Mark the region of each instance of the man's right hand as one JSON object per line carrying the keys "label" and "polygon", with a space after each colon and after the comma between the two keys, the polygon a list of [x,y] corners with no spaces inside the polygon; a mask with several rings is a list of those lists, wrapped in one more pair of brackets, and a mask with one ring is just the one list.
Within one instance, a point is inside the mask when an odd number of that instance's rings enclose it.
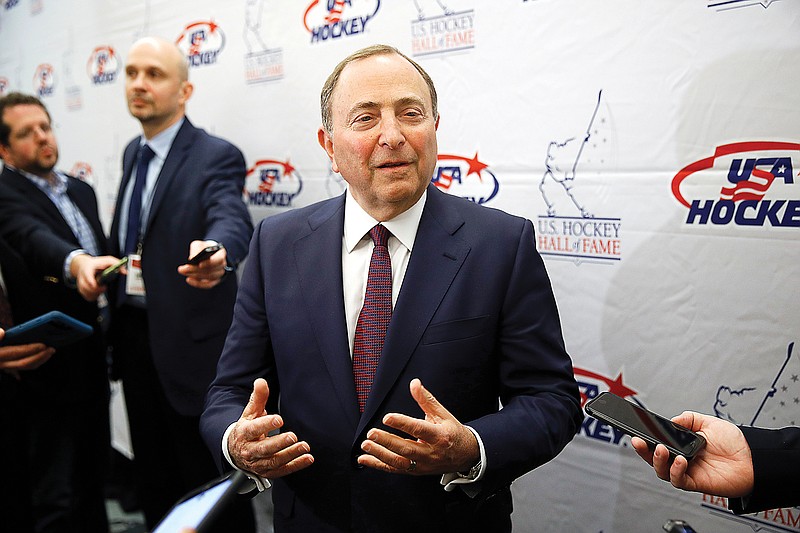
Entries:
{"label": "man's right hand", "polygon": [[70,266],[70,273],[75,278],[78,291],[84,299],[91,302],[96,301],[100,294],[106,291],[106,286],[98,283],[96,278],[97,274],[106,268],[118,262],[118,258],[111,256],[100,256],[96,257],[86,254],[79,254],[74,257]]}
{"label": "man's right hand", "polygon": [[652,451],[642,439],[635,437],[631,439],[632,445],[638,454],[653,467],[658,477],[681,489],[732,498],[745,496],[752,492],[754,483],[754,474],[751,451],[745,437],[737,426],[727,421],[711,416],[685,410],[681,415],[674,417],[672,421],[704,436],[707,442],[705,447],[689,462],[684,456],[677,456],[672,462],[667,448],[660,444]]}
{"label": "man's right hand", "polygon": [[237,467],[247,472],[269,479],[282,477],[312,465],[314,461],[309,445],[303,441],[298,442],[297,436],[292,432],[280,433],[270,436],[271,432],[280,429],[283,425],[282,416],[268,414],[265,408],[270,392],[266,381],[260,378],[254,381],[254,387],[248,403],[229,435],[227,444],[230,457]]}

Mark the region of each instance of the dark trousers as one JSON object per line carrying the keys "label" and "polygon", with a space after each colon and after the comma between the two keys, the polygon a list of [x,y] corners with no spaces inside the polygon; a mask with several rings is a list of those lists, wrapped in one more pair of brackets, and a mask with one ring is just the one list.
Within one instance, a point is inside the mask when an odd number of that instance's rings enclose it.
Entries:
{"label": "dark trousers", "polygon": [[[104,482],[109,450],[108,397],[105,370],[101,368],[77,389],[70,390],[48,380],[40,380],[23,372],[20,383],[5,374],[0,385],[4,413],[2,417],[2,470],[0,474],[0,509],[0,530],[43,533],[59,533],[108,532],[104,498]],[[81,357],[80,354],[58,353],[53,356]],[[63,381],[71,381],[65,373]]]}
{"label": "dark trousers", "polygon": [[[120,328],[117,343],[124,343],[122,351],[115,345],[114,356],[126,358],[120,366],[134,454],[134,469],[137,475],[138,497],[149,529],[153,528],[182,496],[219,475],[211,454],[199,434],[199,416],[185,416],[175,410],[166,397],[153,362],[153,356],[150,350],[146,311],[129,306],[122,306],[114,318],[115,326]],[[249,532],[255,530],[252,506],[248,498],[243,497],[234,501],[226,517],[220,518],[221,531]]]}

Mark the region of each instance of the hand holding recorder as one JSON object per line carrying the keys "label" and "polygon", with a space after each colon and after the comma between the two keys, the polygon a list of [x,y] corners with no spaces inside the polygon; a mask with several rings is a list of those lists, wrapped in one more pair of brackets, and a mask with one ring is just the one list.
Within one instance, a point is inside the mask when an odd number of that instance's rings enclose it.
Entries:
{"label": "hand holding recorder", "polygon": [[741,430],[735,425],[727,421],[711,416],[685,410],[681,415],[674,417],[672,421],[704,436],[706,440],[706,445],[691,462],[679,455],[671,461],[670,452],[662,445],[657,445],[653,451],[644,440],[637,438],[631,440],[632,445],[638,454],[653,467],[658,477],[683,490],[701,492],[731,498],[741,497],[751,493],[754,485],[754,472],[750,448]]}
{"label": "hand holding recorder", "polygon": [[227,252],[222,244],[212,241],[203,241],[197,240],[190,243],[189,256],[187,263],[178,267],[178,272],[186,278],[186,282],[193,287],[203,289],[211,289],[219,283],[228,271],[227,262]]}

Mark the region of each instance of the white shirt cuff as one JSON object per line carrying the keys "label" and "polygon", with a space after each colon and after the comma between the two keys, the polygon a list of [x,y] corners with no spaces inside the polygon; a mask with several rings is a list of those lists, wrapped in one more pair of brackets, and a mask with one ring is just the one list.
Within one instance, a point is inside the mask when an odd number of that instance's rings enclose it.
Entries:
{"label": "white shirt cuff", "polygon": [[69,253],[65,259],[63,266],[63,276],[64,282],[67,287],[73,288],[77,288],[77,282],[76,278],[73,278],[71,274],[71,264],[73,260],[77,255],[85,254],[89,255],[87,251],[83,249],[76,249]]}
{"label": "white shirt cuff", "polygon": [[480,469],[478,473],[474,478],[466,477],[457,473],[447,473],[442,476],[440,484],[444,486],[445,491],[449,492],[453,490],[458,486],[470,497],[476,496],[479,491],[476,488],[467,486],[482,479],[484,475],[486,467],[486,454],[484,445],[477,431],[469,426],[466,426],[474,435],[479,445],[480,453]]}
{"label": "white shirt cuff", "polygon": [[242,469],[235,465],[230,456],[227,445],[229,436],[236,422],[230,424],[223,435],[222,442],[222,451],[225,458],[230,465],[235,469],[244,473],[247,477],[253,481],[259,492],[263,492],[271,487],[271,484],[269,480],[251,472]]}

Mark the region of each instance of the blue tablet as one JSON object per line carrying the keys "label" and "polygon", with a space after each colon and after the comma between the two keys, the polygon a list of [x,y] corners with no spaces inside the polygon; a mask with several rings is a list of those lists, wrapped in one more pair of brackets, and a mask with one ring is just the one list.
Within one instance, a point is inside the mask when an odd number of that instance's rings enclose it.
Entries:
{"label": "blue tablet", "polygon": [[8,329],[0,343],[0,345],[17,345],[35,343],[42,343],[48,346],[59,348],[67,345],[92,335],[94,329],[87,324],[77,320],[59,311],[50,312]]}

